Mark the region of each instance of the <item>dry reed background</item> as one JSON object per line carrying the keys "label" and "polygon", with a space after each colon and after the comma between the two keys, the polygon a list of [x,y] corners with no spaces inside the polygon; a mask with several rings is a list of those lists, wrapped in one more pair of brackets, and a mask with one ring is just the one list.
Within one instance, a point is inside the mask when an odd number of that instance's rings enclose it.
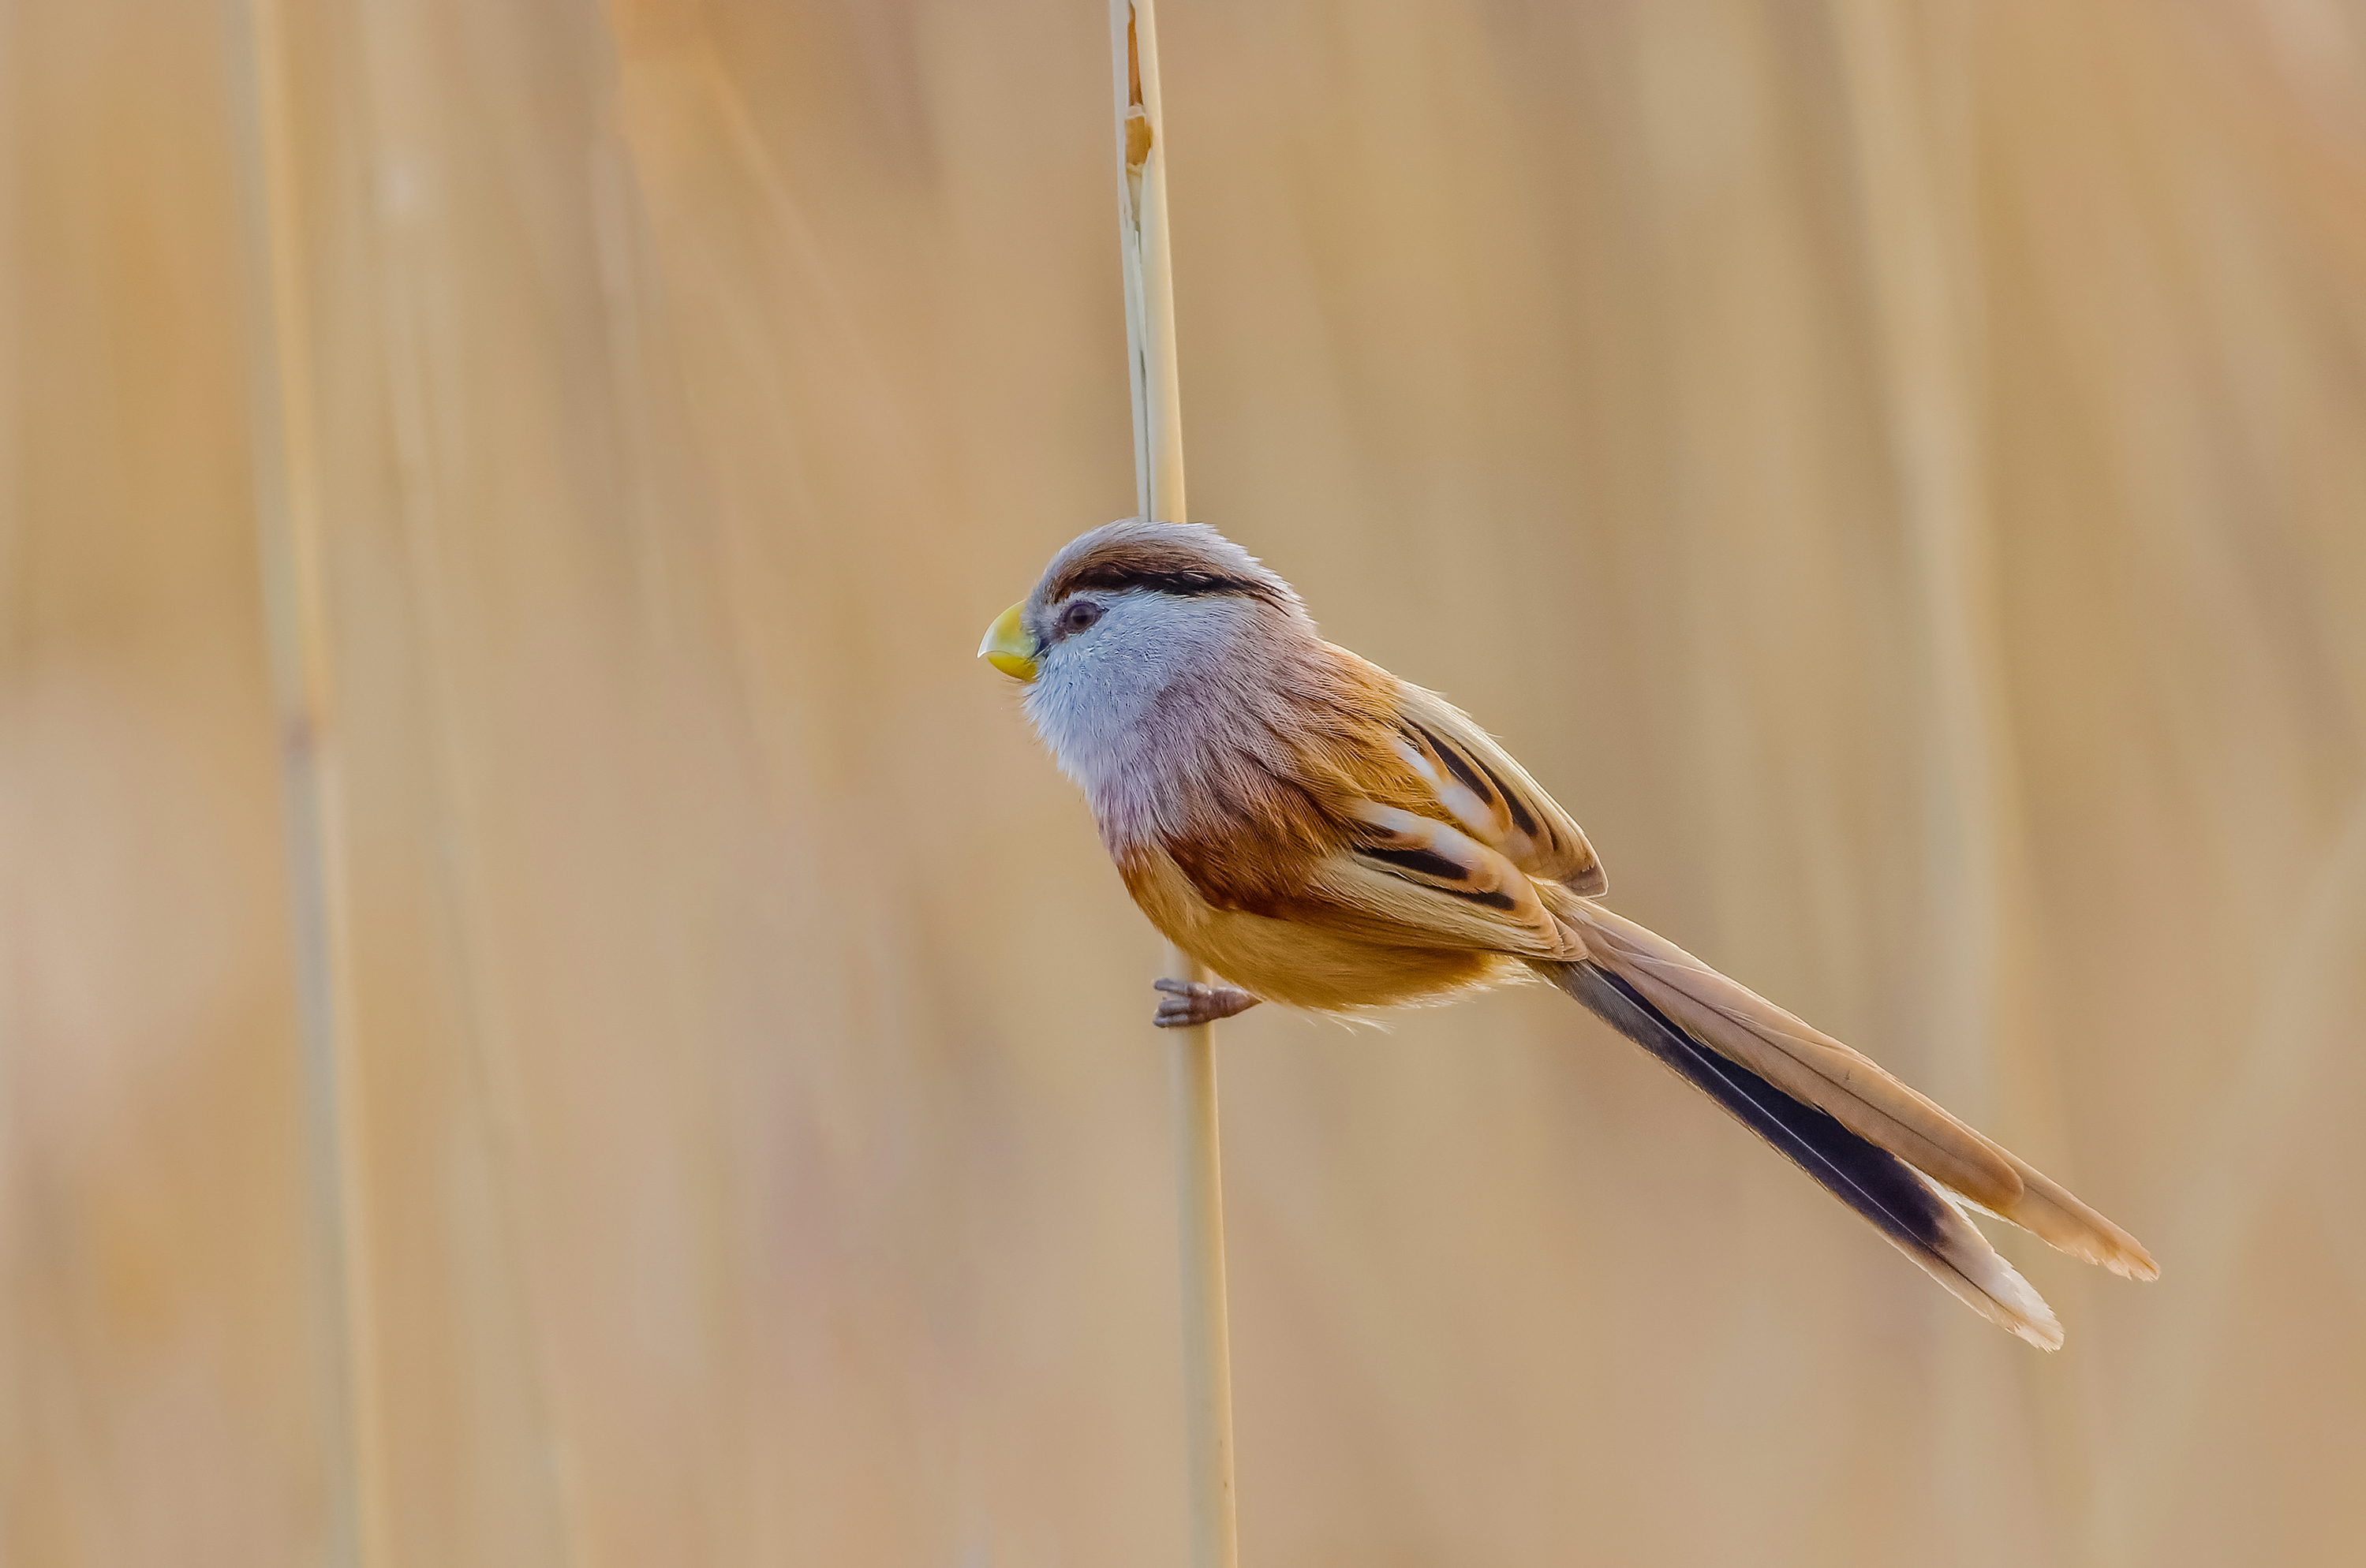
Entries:
{"label": "dry reed background", "polygon": [[[974,641],[1056,544],[1132,495],[1098,7],[701,0],[332,0],[287,5],[286,112],[257,142],[252,36],[217,0],[12,0],[0,7],[0,1547],[8,1565],[317,1563],[351,1473],[334,1436],[336,1334],[299,1047],[299,919],[281,745],[317,733],[336,748],[377,1443],[393,1563],[529,1565],[1179,1562],[1182,1498],[1165,1057],[1145,1025],[1158,949]],[[1898,1067],[2132,1226],[2166,1267],[2140,1289],[2006,1238],[2070,1331],[2050,1360],[1982,1325],[1715,1113],[1549,992],[1510,993],[1359,1035],[1264,1013],[1223,1027],[1244,1549],[1251,1563],[2337,1563],[2366,1557],[2366,13],[2352,0],[1697,0],[1292,6],[1209,0],[1163,13],[1193,504],[1298,581],[1335,636],[1473,707],[1581,816],[1621,905]],[[274,694],[257,512],[290,477],[255,423],[274,311],[299,330],[295,417],[315,487],[333,703],[309,732]],[[258,151],[293,175],[282,270],[254,243]]]}

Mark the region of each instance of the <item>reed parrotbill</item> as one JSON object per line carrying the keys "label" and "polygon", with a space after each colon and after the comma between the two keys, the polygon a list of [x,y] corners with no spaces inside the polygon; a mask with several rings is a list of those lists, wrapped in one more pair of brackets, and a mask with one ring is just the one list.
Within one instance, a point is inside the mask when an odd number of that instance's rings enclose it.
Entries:
{"label": "reed parrotbill", "polygon": [[1082,787],[1127,889],[1155,926],[1226,983],[1161,982],[1155,1022],[1167,1026],[1211,1022],[1264,1001],[1335,1014],[1425,1002],[1535,973],[1549,980],[1709,1095],[1863,1216],[1962,1301],[2035,1346],[2058,1349],[2062,1331],[2048,1305],[1992,1249],[1963,1212],[1975,1207],[2026,1228],[2056,1248],[2135,1279],[2154,1279],[2158,1268],[2140,1243],[2053,1182],[1852,1049],[1600,903],[1606,876],[1578,824],[1471,719],[1442,699],[1321,639],[1295,591],[1245,551],[1205,525],[1123,521],[1087,532],[1057,553],[1031,594],[992,623],[980,654],[1026,685],[1024,709],[1063,770]]}

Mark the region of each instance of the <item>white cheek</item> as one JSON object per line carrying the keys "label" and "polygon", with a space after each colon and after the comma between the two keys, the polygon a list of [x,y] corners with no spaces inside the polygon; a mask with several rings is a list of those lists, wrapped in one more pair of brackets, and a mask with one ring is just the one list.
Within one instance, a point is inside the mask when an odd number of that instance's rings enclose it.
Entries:
{"label": "white cheek", "polygon": [[1081,785],[1103,812],[1150,805],[1147,801],[1119,801],[1112,790],[1130,796],[1158,788],[1157,770],[1139,765],[1154,735],[1149,722],[1161,694],[1178,680],[1189,680],[1224,655],[1237,631],[1240,608],[1229,601],[1147,595],[1119,601],[1094,629],[1055,644],[1042,662],[1042,674],[1027,691],[1025,710],[1063,771]]}

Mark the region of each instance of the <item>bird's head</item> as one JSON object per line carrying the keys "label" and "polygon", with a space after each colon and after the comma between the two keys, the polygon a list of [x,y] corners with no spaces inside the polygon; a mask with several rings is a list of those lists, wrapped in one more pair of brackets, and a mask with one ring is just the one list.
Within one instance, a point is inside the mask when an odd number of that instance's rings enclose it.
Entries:
{"label": "bird's head", "polygon": [[978,652],[998,670],[1023,682],[1087,680],[1151,661],[1169,665],[1251,627],[1279,620],[1304,622],[1304,611],[1294,591],[1253,556],[1207,525],[1123,520],[1086,532],[1056,554],[1031,595],[1004,611],[990,626]]}
{"label": "bird's head", "polygon": [[1239,681],[1293,639],[1311,639],[1313,627],[1291,588],[1246,552],[1207,525],[1125,520],[1089,531],[1057,552],[1031,596],[1008,609],[989,628],[978,653],[1005,674],[1026,684],[1029,714],[1068,771],[1081,778],[1148,714],[1157,695],[1193,672],[1213,672]]}

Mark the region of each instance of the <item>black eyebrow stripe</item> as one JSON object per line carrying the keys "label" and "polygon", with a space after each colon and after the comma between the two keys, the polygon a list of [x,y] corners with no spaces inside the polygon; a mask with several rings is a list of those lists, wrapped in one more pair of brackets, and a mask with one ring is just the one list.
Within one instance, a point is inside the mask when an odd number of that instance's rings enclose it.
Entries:
{"label": "black eyebrow stripe", "polygon": [[1255,579],[1232,577],[1218,573],[1189,570],[1156,571],[1114,564],[1105,564],[1086,568],[1070,577],[1065,586],[1069,591],[1096,590],[1116,592],[1143,588],[1178,597],[1196,597],[1212,595],[1241,595],[1270,599],[1274,597],[1271,585]]}

